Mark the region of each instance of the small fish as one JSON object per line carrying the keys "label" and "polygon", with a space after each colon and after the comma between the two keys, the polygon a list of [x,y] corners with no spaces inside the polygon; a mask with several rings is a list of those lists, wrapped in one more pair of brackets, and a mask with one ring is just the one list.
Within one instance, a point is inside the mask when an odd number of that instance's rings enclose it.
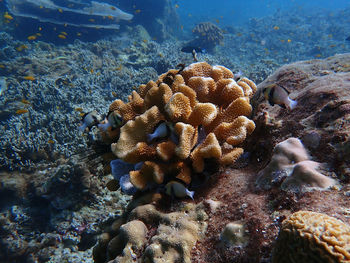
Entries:
{"label": "small fish", "polygon": [[4,18],[9,20],[13,20],[13,17],[7,12],[6,13],[5,11]]}
{"label": "small fish", "polygon": [[183,48],[182,46],[181,52],[188,53],[192,53],[193,51],[194,50],[196,51],[194,52],[201,53],[205,53],[205,49],[200,48],[202,47],[190,46],[184,46]]}
{"label": "small fish", "polygon": [[21,115],[26,113],[29,111],[26,109],[18,109],[17,111],[16,109],[16,114],[19,115]]}
{"label": "small fish", "polygon": [[119,128],[122,124],[123,123],[123,119],[121,115],[116,112],[109,112],[105,121],[105,123],[102,123],[98,124],[98,128],[104,131],[108,131],[107,130],[110,126],[112,130]]}
{"label": "small fish", "polygon": [[63,10],[60,8],[57,10],[61,13],[63,13]]}
{"label": "small fish", "polygon": [[64,31],[62,31],[61,34],[67,36],[68,34]]}
{"label": "small fish", "polygon": [[89,130],[94,126],[98,125],[102,118],[101,117],[96,110],[94,110],[90,112],[85,114],[82,116],[81,125],[79,126],[79,130],[83,132],[87,129]]}
{"label": "small fish", "polygon": [[28,48],[28,46],[23,44],[15,48],[18,52],[24,51],[23,50]]}
{"label": "small fish", "polygon": [[141,11],[142,10],[139,9],[135,10],[135,14],[139,14]]}
{"label": "small fish", "polygon": [[198,62],[197,53],[194,48],[192,51],[193,60],[196,62]]}
{"label": "small fish", "polygon": [[189,191],[182,183],[175,181],[171,181],[165,185],[165,193],[169,195],[170,196],[174,196],[178,198],[183,198],[187,196],[191,198],[193,201],[194,191]]}
{"label": "small fish", "polygon": [[66,36],[62,34],[60,34],[57,36],[61,39],[66,39]]}
{"label": "small fish", "polygon": [[28,101],[29,100],[24,99],[23,100],[22,98],[21,103],[28,105],[32,104]]}
{"label": "small fish", "polygon": [[78,31],[76,35],[78,36],[80,36],[83,35],[79,32]]}
{"label": "small fish", "polygon": [[50,139],[48,141],[49,144],[54,144],[55,143],[54,140]]}
{"label": "small fish", "polygon": [[235,81],[239,81],[239,79],[243,76],[243,72],[240,70],[236,73],[234,73],[234,79]]}
{"label": "small fish", "polygon": [[175,4],[175,8],[179,8],[179,5],[177,4]]}
{"label": "small fish", "polygon": [[274,26],[273,29],[275,30],[279,30],[281,28],[278,26]]}
{"label": "small fish", "polygon": [[170,131],[171,132],[166,122],[161,122],[155,129],[153,133],[147,135],[147,142],[150,142],[156,139],[159,139],[164,138],[170,135]]}
{"label": "small fish", "polygon": [[76,109],[75,107],[75,111],[79,112],[83,112],[83,109],[81,107],[77,107]]}
{"label": "small fish", "polygon": [[35,77],[33,76],[27,75],[29,76],[26,76],[22,77],[26,80],[33,81],[35,80]]}
{"label": "small fish", "polygon": [[287,42],[290,43],[293,41],[291,39],[287,39]]}
{"label": "small fish", "polygon": [[35,35],[31,35],[26,38],[30,41],[37,39],[36,38],[38,37]]}
{"label": "small fish", "polygon": [[289,93],[290,93],[286,88],[279,86],[275,84],[272,84],[262,89],[262,91],[266,100],[267,99],[270,105],[273,106],[276,104],[282,107],[283,108],[287,108],[291,110],[295,108],[298,102],[289,98]]}

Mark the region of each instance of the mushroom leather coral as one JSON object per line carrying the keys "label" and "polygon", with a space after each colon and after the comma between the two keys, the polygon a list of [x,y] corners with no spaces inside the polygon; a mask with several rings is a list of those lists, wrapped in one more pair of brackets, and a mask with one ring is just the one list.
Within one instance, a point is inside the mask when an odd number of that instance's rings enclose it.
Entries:
{"label": "mushroom leather coral", "polygon": [[298,211],[282,222],[282,226],[273,251],[272,259],[272,263],[290,263],[294,262],[307,263],[325,262],[340,263],[350,262],[350,226],[335,218],[325,214],[307,211]]}
{"label": "mushroom leather coral", "polygon": [[[138,92],[133,91],[127,103],[117,100],[110,106],[110,111],[117,111],[123,118],[124,124],[120,129],[120,137],[115,139],[112,145],[112,152],[119,158],[128,163],[135,163],[150,161],[154,167],[162,167],[161,178],[158,169],[150,169],[130,172],[130,179],[136,188],[145,189],[148,185],[165,183],[176,178],[182,181],[185,185],[191,183],[191,173],[201,173],[205,170],[206,159],[216,160],[219,164],[228,165],[237,159],[244,151],[239,146],[255,128],[254,122],[247,117],[251,114],[252,107],[249,102],[256,90],[255,83],[245,78],[237,82],[233,79],[234,75],[230,70],[222,66],[212,66],[205,62],[199,62],[190,65],[181,70],[171,70],[161,75],[157,81],[150,81],[145,85],[140,86]],[[147,139],[149,134],[155,134],[160,131],[162,135],[151,140]],[[222,150],[223,144],[234,146],[228,149]],[[219,99],[224,94],[228,94],[223,101]],[[180,164],[181,169],[173,169]],[[166,121],[166,125],[159,125]]]}

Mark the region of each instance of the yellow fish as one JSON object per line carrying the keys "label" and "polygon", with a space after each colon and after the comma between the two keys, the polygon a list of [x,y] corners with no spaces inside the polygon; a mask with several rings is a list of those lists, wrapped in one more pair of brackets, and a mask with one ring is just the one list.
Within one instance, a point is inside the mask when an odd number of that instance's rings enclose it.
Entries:
{"label": "yellow fish", "polygon": [[62,34],[60,34],[57,36],[61,39],[66,39],[66,36]]}
{"label": "yellow fish", "polygon": [[30,75],[22,77],[26,80],[34,81],[35,79],[35,77],[33,76],[28,76]]}
{"label": "yellow fish", "polygon": [[35,35],[31,35],[26,38],[31,41],[32,40],[34,40],[38,37]]}
{"label": "yellow fish", "polygon": [[275,30],[279,30],[281,28],[278,26],[274,26],[273,29]]}
{"label": "yellow fish", "polygon": [[9,20],[13,20],[13,17],[7,12],[6,13],[5,11],[4,18]]}

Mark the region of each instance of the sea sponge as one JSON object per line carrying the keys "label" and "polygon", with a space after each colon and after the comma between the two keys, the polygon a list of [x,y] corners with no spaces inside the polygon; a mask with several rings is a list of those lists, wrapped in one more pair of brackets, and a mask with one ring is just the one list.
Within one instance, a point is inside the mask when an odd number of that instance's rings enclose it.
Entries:
{"label": "sea sponge", "polygon": [[137,167],[129,172],[129,177],[125,177],[138,189],[143,190],[161,184],[165,184],[174,179],[182,181],[188,187],[192,180],[192,174],[204,172],[206,160],[211,160],[208,164],[213,172],[218,168],[217,164],[230,165],[244,152],[240,145],[255,128],[254,122],[248,118],[252,109],[249,102],[251,94],[257,90],[254,83],[247,79],[236,83],[233,73],[228,69],[222,66],[212,66],[205,62],[199,62],[187,66],[181,70],[170,70],[160,76],[158,80],[149,82],[139,87],[138,92],[133,91],[127,103],[117,100],[110,105],[110,110],[117,111],[123,118],[124,122],[120,130],[120,137],[110,141],[118,141],[112,144],[112,152],[124,162],[136,164],[142,162]]}
{"label": "sea sponge", "polygon": [[273,155],[269,164],[262,170],[258,174],[256,182],[257,187],[263,189],[270,189],[273,184],[280,183],[282,189],[297,192],[315,189],[326,189],[337,185],[337,181],[321,173],[322,164],[309,160],[310,158],[306,150],[300,140],[292,137],[276,145],[273,152]]}
{"label": "sea sponge", "polygon": [[350,226],[335,218],[325,214],[308,211],[298,211],[282,222],[282,226],[279,233],[272,255],[272,263],[286,263],[299,262],[303,263],[324,262],[350,262]]}

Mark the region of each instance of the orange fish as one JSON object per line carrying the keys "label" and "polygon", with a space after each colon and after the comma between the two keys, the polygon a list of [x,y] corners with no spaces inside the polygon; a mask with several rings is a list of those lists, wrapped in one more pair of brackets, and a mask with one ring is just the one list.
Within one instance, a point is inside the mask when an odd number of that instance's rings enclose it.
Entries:
{"label": "orange fish", "polygon": [[6,13],[5,11],[4,18],[9,20],[13,20],[13,17],[7,12]]}
{"label": "orange fish", "polygon": [[34,40],[38,37],[35,35],[31,35],[26,38],[31,41],[32,40]]}
{"label": "orange fish", "polygon": [[274,26],[273,29],[275,30],[279,30],[281,28],[278,26]]}
{"label": "orange fish", "polygon": [[29,111],[26,109],[18,109],[17,111],[16,109],[16,114],[19,115],[27,113]]}

